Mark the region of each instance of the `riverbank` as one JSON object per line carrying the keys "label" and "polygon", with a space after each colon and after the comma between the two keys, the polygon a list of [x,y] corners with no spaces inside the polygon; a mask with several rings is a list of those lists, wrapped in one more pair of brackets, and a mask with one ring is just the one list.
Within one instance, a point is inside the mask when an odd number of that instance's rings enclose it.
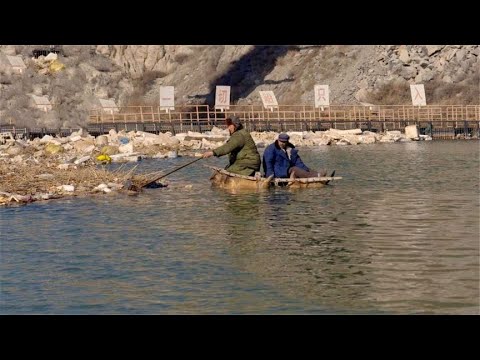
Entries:
{"label": "riverbank", "polygon": [[[154,174],[141,174],[136,172],[135,168],[128,170],[121,166],[113,172],[100,165],[112,162],[125,163],[134,163],[146,158],[162,159],[183,156],[199,157],[204,151],[215,148],[225,143],[230,136],[227,130],[213,128],[210,132],[202,133],[190,132],[174,135],[167,133],[154,134],[138,131],[127,132],[111,130],[108,135],[94,137],[80,130],[67,137],[54,137],[47,135],[32,140],[16,139],[10,135],[3,135],[3,140],[0,146],[0,205],[16,203],[25,203],[69,196],[78,196],[116,192],[134,194],[142,188],[148,181],[162,175],[161,171]],[[289,132],[291,142],[298,146],[316,147],[333,145],[337,146],[409,141],[432,139],[427,136],[420,135],[413,129],[406,129],[405,133],[394,131],[379,134],[358,129],[348,130],[330,130],[321,132]],[[273,142],[279,134],[275,132],[251,132],[258,148],[262,148]]]}

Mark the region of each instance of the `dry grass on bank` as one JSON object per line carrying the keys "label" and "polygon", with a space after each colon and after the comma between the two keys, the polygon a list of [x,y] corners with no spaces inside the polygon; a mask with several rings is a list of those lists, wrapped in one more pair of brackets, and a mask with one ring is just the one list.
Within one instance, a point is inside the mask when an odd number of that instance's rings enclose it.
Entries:
{"label": "dry grass on bank", "polygon": [[102,183],[107,184],[116,184],[119,189],[124,188],[124,184],[129,180],[136,186],[141,185],[151,178],[151,174],[135,174],[136,167],[127,171],[123,166],[113,171],[94,165],[90,165],[66,169],[68,170],[60,169],[55,166],[49,167],[44,164],[36,164],[26,163],[15,165],[14,169],[10,164],[0,163],[0,192],[23,195],[33,195],[39,193],[59,193],[59,188],[63,185],[73,185],[75,190],[71,195],[87,194],[97,192],[93,189]]}

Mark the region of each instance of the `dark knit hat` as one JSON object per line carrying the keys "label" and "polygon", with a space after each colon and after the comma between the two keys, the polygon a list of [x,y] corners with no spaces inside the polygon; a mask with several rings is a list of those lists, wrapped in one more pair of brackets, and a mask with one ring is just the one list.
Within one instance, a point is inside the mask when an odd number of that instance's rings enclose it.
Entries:
{"label": "dark knit hat", "polygon": [[289,136],[289,135],[285,133],[281,133],[280,135],[279,133],[278,140],[284,142],[288,142],[290,137]]}
{"label": "dark knit hat", "polygon": [[230,116],[226,118],[226,121],[227,125],[233,124],[235,127],[239,127],[237,126],[241,125],[241,121],[239,117],[237,116]]}

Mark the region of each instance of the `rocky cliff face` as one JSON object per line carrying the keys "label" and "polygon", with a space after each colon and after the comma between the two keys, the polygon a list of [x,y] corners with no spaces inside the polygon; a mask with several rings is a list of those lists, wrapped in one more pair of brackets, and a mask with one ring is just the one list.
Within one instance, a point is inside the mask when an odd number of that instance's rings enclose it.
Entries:
{"label": "rocky cliff face", "polygon": [[[60,127],[77,126],[85,123],[89,109],[98,104],[98,98],[113,98],[118,105],[139,104],[158,104],[158,88],[162,85],[175,85],[176,104],[208,103],[213,105],[215,85],[232,85],[231,101],[235,104],[260,104],[258,90],[273,90],[280,104],[312,104],[314,84],[330,84],[330,101],[334,104],[410,104],[409,84],[425,83],[428,104],[480,104],[480,50],[478,45],[338,45],[267,46],[193,45],[119,45],[65,46],[58,60],[66,68],[54,72],[42,58],[32,59],[32,50],[49,46],[0,46],[0,123],[14,122],[19,126],[43,126]],[[48,96],[54,107],[53,111],[45,113],[32,107],[31,94]],[[22,74],[15,74],[5,55],[21,55],[27,67]]]}

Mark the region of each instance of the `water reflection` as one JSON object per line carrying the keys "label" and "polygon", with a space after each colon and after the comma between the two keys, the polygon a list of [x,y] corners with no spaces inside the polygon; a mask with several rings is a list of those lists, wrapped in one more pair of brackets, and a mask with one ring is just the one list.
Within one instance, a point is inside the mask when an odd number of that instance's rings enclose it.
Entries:
{"label": "water reflection", "polygon": [[334,306],[338,312],[350,309],[352,299],[356,302],[355,307],[369,309],[368,304],[359,304],[357,300],[362,298],[369,287],[368,273],[357,267],[371,262],[369,252],[360,252],[361,248],[346,235],[338,231],[338,217],[342,215],[324,205],[330,201],[326,192],[323,200],[319,195],[318,190],[306,190],[306,195],[299,192],[292,192],[285,189],[273,189],[270,194],[261,196],[256,202],[252,197],[237,197],[226,203],[225,208],[229,215],[231,254],[237,264],[246,270],[253,273],[266,284],[281,291],[285,296],[308,302],[312,306]]}

